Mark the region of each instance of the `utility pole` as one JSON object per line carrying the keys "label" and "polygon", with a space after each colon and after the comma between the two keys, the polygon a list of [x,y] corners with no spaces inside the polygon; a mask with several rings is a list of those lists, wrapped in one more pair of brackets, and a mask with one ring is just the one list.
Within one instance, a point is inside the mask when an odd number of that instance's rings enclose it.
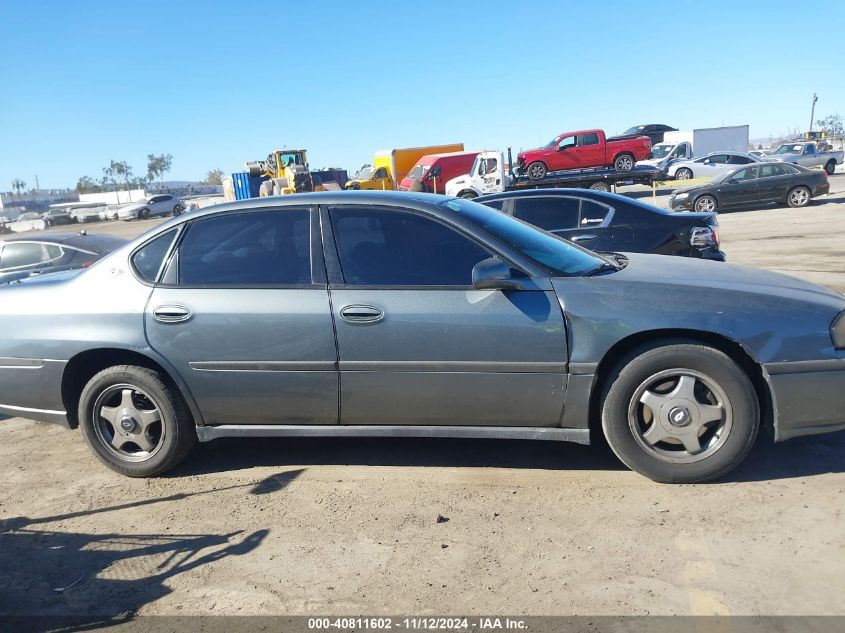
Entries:
{"label": "utility pole", "polygon": [[818,99],[817,95],[815,92],[813,95],[811,111],[811,116],[810,121],[809,132],[812,132],[813,128],[814,112],[815,105]]}

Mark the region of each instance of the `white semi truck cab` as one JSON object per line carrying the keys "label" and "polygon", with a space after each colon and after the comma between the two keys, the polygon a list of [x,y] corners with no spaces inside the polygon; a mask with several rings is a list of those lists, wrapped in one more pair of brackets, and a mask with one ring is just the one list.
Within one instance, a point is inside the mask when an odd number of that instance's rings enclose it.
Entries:
{"label": "white semi truck cab", "polygon": [[469,173],[449,180],[445,186],[445,195],[466,198],[473,198],[481,195],[505,191],[512,183],[512,176],[505,168],[505,161],[503,152],[486,150],[479,153],[474,162]]}

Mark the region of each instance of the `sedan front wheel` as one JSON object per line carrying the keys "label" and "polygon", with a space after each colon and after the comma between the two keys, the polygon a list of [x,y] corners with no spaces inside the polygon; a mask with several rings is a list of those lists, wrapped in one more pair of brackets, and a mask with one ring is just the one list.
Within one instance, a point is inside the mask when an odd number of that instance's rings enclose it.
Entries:
{"label": "sedan front wheel", "polygon": [[704,195],[695,200],[694,207],[695,211],[700,212],[712,212],[716,210],[717,204],[716,199],[712,196],[708,195]]}
{"label": "sedan front wheel", "polygon": [[602,428],[612,450],[628,467],[658,482],[691,483],[707,481],[725,474],[737,466],[748,454],[757,436],[760,420],[759,405],[754,388],[748,376],[733,359],[719,350],[692,342],[680,342],[675,344],[652,345],[636,350],[623,360],[611,382],[602,407]]}

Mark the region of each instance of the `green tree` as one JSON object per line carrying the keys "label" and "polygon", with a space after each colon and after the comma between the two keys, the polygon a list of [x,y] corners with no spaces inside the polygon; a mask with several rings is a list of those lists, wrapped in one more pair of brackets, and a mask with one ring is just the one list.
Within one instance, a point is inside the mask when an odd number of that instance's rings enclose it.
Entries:
{"label": "green tree", "polygon": [[26,182],[16,177],[12,182],[12,188],[16,191],[18,196],[20,197],[21,191],[25,189],[26,185]]}
{"label": "green tree", "polygon": [[94,193],[103,191],[103,187],[91,178],[87,176],[79,177],[76,187],[77,193]]}
{"label": "green tree", "polygon": [[826,116],[825,118],[816,121],[816,125],[830,137],[835,137],[842,136],[845,131],[843,124],[843,119],[842,115],[836,114]]}
{"label": "green tree", "polygon": [[205,183],[211,185],[222,185],[222,179],[224,175],[224,171],[218,168],[209,171],[206,176]]}
{"label": "green tree", "polygon": [[172,154],[166,154],[156,155],[148,154],[147,175],[150,182],[154,181],[158,179],[160,184],[160,188],[163,188],[163,176],[170,171],[172,164]]}

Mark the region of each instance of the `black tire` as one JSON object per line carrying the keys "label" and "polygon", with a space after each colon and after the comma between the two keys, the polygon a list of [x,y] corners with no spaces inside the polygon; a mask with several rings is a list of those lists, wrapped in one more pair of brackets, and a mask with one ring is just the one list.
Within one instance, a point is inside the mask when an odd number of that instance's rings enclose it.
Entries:
{"label": "black tire", "polygon": [[828,175],[834,175],[836,170],[836,164],[835,160],[832,159],[827,162],[825,166],[825,170]]}
{"label": "black tire", "polygon": [[692,171],[688,168],[681,168],[676,171],[675,176],[675,180],[685,180],[692,179],[693,175]]}
{"label": "black tire", "polygon": [[178,205],[175,205],[172,211],[172,216],[177,216],[181,214],[185,209],[185,207],[181,205],[177,204]]}
{"label": "black tire", "polygon": [[795,208],[799,208],[806,207],[810,202],[812,195],[810,189],[805,186],[797,186],[789,191],[786,198],[788,206]]}
{"label": "black tire", "polygon": [[610,192],[611,188],[609,184],[605,182],[597,182],[590,185],[589,188],[591,190],[605,192]]}
{"label": "black tire", "polygon": [[[760,408],[752,382],[739,365],[723,352],[695,342],[675,340],[655,343],[638,348],[624,357],[617,366],[607,386],[602,403],[602,430],[614,453],[631,469],[655,481],[665,483],[696,483],[718,478],[733,469],[745,458],[755,442],[760,424]],[[722,425],[720,435],[707,436],[715,430],[701,428],[709,446],[702,446],[701,453],[690,453],[670,436],[650,447],[640,432],[633,411],[643,411],[638,395],[650,379],[674,372],[689,372],[705,378],[721,390],[722,420],[714,421],[713,425]],[[666,404],[666,425],[671,426],[668,416],[675,415],[675,407],[670,412]],[[702,378],[695,378],[692,384],[706,384]],[[664,400],[672,399],[673,390]],[[671,382],[672,378],[657,378]],[[678,444],[663,444],[668,441]]]}
{"label": "black tire", "polygon": [[635,161],[634,156],[628,153],[624,153],[617,156],[614,160],[614,168],[616,171],[625,172],[630,171],[633,169]]}
{"label": "black tire", "polygon": [[138,219],[140,220],[144,220],[148,218],[149,216],[149,209],[144,208],[146,209],[141,209],[138,214]]}
{"label": "black tire", "polygon": [[529,164],[526,169],[526,174],[530,180],[542,180],[546,175],[548,170],[546,164],[541,161],[536,161]]}
{"label": "black tire", "polygon": [[466,191],[461,193],[459,197],[463,199],[467,199],[469,200],[473,199],[477,197],[476,193],[472,191]]}
{"label": "black tire", "polygon": [[714,196],[710,195],[703,195],[695,199],[693,205],[693,209],[697,212],[715,212],[719,206]]}
{"label": "black tire", "polygon": [[[196,442],[195,425],[181,396],[157,371],[137,366],[121,365],[108,368],[95,375],[85,386],[80,397],[78,414],[83,435],[92,451],[107,467],[121,474],[133,477],[152,477],[163,473],[182,461]],[[102,412],[105,408],[117,410],[124,402],[108,407],[104,406],[111,394],[122,397],[125,391],[132,391],[133,404],[140,397],[142,402],[152,404],[160,420],[146,428],[155,427],[147,438],[151,445],[155,440],[155,449],[148,451],[134,451],[130,436],[95,412],[95,408]],[[107,442],[109,434],[113,436],[121,434],[127,436],[121,450],[114,447],[114,442]],[[133,417],[128,414],[121,419],[133,421]]]}

